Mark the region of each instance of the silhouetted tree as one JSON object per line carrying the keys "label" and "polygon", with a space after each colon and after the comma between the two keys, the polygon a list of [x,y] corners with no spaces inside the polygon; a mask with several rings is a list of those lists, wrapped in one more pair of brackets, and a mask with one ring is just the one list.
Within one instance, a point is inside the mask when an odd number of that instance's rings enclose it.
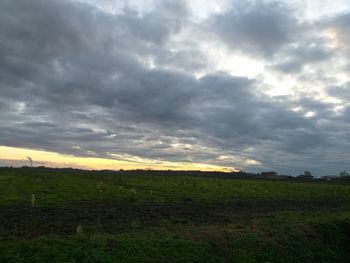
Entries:
{"label": "silhouetted tree", "polygon": [[304,174],[305,177],[313,177],[310,171],[305,171]]}
{"label": "silhouetted tree", "polygon": [[345,171],[341,171],[339,174],[340,177],[343,177],[350,176],[350,172],[349,174],[348,172],[344,170]]}

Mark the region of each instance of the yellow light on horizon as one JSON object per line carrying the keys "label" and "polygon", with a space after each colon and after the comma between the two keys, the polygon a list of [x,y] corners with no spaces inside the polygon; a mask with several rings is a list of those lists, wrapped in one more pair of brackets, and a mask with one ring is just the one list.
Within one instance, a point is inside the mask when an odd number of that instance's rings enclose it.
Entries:
{"label": "yellow light on horizon", "polygon": [[[226,167],[215,165],[199,163],[175,162],[146,159],[134,156],[134,159],[130,158],[129,160],[122,160],[93,157],[86,157],[63,154],[42,150],[27,149],[23,148],[0,146],[0,160],[4,160],[8,162],[16,162],[20,161],[24,163],[26,160],[26,156],[30,156],[33,159],[34,163],[51,167],[69,167],[87,169],[94,169],[99,170],[108,169],[112,170],[127,169],[142,169],[171,170],[191,170],[214,171],[222,171],[224,172],[237,171],[237,169],[233,167]],[[137,162],[132,161],[137,159]]]}

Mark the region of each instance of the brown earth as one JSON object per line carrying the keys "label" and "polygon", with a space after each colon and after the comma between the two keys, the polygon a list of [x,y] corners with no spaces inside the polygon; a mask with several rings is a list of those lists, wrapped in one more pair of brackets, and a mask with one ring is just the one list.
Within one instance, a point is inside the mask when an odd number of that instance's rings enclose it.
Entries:
{"label": "brown earth", "polygon": [[343,200],[251,200],[238,201],[204,202],[199,203],[189,200],[185,200],[181,203],[173,204],[124,204],[109,202],[83,202],[66,205],[62,207],[41,207],[33,208],[22,206],[16,206],[4,208],[0,208],[0,240],[12,238],[30,238],[50,234],[61,235],[74,234],[77,226],[82,225],[85,233],[101,232],[106,233],[120,233],[127,232],[135,228],[141,228],[145,229],[156,226],[161,226],[167,223],[174,224],[195,224],[206,225],[221,224],[237,222],[245,222],[258,217],[266,217],[278,212],[288,211],[313,212],[327,212],[336,211],[347,205],[347,201]]}

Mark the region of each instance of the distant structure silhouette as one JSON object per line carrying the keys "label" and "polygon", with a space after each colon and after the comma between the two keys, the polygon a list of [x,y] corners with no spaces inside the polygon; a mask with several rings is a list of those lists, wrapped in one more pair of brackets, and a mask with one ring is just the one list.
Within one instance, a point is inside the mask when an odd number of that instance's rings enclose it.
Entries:
{"label": "distant structure silhouette", "polygon": [[26,156],[26,157],[30,163],[30,166],[33,167],[33,161],[31,157],[30,156]]}

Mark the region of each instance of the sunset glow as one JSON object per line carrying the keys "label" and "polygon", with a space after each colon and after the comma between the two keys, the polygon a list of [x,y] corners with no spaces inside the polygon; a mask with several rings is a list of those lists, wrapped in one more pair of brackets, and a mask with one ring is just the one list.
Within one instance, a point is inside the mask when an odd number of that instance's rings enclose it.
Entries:
{"label": "sunset glow", "polygon": [[130,169],[143,169],[172,170],[219,171],[228,172],[238,170],[231,167],[226,167],[196,163],[179,163],[144,159],[133,157],[134,161],[122,161],[114,159],[74,156],[39,150],[35,150],[20,148],[8,147],[0,146],[0,158],[4,164],[10,166],[29,165],[26,156],[30,156],[33,160],[36,166],[43,165],[45,166],[62,168],[65,167],[72,167],[92,170],[102,170],[106,169],[111,170]]}

